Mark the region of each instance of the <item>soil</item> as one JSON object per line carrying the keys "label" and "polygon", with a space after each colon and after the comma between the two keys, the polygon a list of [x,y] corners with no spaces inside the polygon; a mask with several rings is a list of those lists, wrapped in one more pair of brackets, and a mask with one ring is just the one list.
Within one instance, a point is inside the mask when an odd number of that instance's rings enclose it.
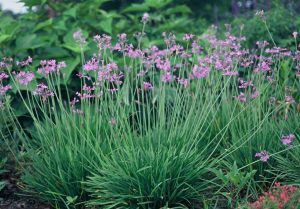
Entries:
{"label": "soil", "polygon": [[25,196],[19,195],[21,194],[21,190],[18,186],[19,177],[14,169],[15,168],[11,168],[5,175],[1,176],[1,180],[5,180],[6,184],[5,188],[1,191],[0,192],[0,209],[53,209],[49,205],[42,203],[36,199],[32,197]]}

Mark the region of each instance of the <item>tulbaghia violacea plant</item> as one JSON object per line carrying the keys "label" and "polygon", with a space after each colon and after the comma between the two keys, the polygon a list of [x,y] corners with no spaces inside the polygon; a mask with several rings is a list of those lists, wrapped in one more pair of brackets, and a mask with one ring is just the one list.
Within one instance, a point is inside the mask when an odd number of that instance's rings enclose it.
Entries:
{"label": "tulbaghia violacea plant", "polygon": [[[79,207],[85,204],[110,208],[123,207],[157,208],[166,207],[195,207],[208,195],[217,190],[218,183],[210,171],[212,167],[221,166],[223,161],[231,163],[232,158],[241,160],[236,164],[240,167],[246,167],[260,160],[269,163],[272,153],[279,150],[270,150],[265,139],[269,133],[263,129],[272,125],[271,118],[275,117],[280,121],[288,119],[281,114],[289,115],[295,108],[296,98],[292,97],[293,92],[281,87],[279,72],[280,60],[288,59],[298,63],[299,58],[286,49],[268,48],[268,44],[259,44],[259,53],[254,53],[242,48],[243,37],[237,37],[227,32],[225,40],[218,39],[215,35],[206,35],[201,39],[192,34],[186,34],[179,41],[174,34],[163,33],[166,47],[158,46],[143,47],[144,28],[150,17],[146,14],[142,18],[143,28],[142,33],[137,35],[137,44],[131,44],[127,34],[119,34],[117,42],[107,35],[96,35],[94,39],[99,51],[86,61],[82,57],[82,66],[74,78],[81,83],[80,89],[72,89],[62,81],[66,65],[64,61],[50,60],[42,60],[37,70],[30,66],[33,60],[29,57],[23,61],[19,61],[13,66],[4,61],[0,63],[0,100],[14,85],[33,122],[32,132],[28,133],[21,129],[21,124],[15,123],[21,137],[30,161],[23,177],[26,190],[51,203],[60,207]],[[83,32],[79,31],[74,34],[74,44],[79,44],[81,49],[86,42]],[[272,97],[281,102],[270,103]],[[264,137],[260,142],[256,137]],[[36,86],[31,89],[34,80]],[[8,108],[12,116],[12,108]]]}

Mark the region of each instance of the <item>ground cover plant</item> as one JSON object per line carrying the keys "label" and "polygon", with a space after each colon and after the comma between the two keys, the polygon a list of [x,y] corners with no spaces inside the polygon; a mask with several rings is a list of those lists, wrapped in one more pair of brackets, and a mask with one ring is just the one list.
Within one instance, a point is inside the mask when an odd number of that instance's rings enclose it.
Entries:
{"label": "ground cover plant", "polygon": [[299,208],[299,188],[298,188],[294,186],[281,186],[280,183],[275,183],[271,191],[267,192],[262,196],[258,197],[260,199],[253,203],[249,204],[244,208],[255,209],[259,209],[268,208],[272,209],[293,208]]}
{"label": "ground cover plant", "polygon": [[[24,60],[1,59],[0,96],[1,111],[10,119],[1,130],[1,135],[20,140],[15,143],[25,151],[22,157],[14,159],[23,167],[22,186],[25,193],[36,196],[58,208],[82,208],[87,207],[110,208],[200,208],[211,204],[220,207],[225,204],[227,208],[236,208],[241,199],[254,200],[276,180],[292,183],[299,183],[299,151],[300,123],[299,119],[300,73],[298,43],[298,33],[294,32],[291,39],[295,42],[295,49],[280,48],[275,42],[258,41],[256,51],[241,47],[245,37],[233,35],[228,28],[224,39],[217,38],[214,26],[207,34],[200,37],[189,33],[177,38],[175,34],[164,32],[162,36],[164,47],[147,44],[145,30],[150,17],[146,12],[141,19],[142,31],[132,38],[124,33],[119,34],[116,41],[106,34],[93,36],[96,50],[92,56],[86,56],[84,52],[88,39],[80,29],[73,34],[73,43],[81,52],[81,67],[75,74],[68,74],[66,63],[62,60],[35,60],[29,56]],[[28,119],[33,125],[29,126],[19,121],[8,93],[15,92],[28,113]],[[71,88],[68,83],[75,80],[82,85]],[[259,16],[263,17],[264,13],[260,11]]]}

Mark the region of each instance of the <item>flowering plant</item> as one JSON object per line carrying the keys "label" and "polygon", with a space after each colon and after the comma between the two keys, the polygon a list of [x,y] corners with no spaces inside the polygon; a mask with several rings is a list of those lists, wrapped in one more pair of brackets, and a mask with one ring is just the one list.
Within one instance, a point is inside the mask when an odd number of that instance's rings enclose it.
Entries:
{"label": "flowering plant", "polygon": [[[266,175],[263,168],[273,161],[272,155],[279,151],[268,139],[280,144],[280,137],[275,137],[291,128],[290,134],[282,137],[282,143],[290,146],[297,137],[297,113],[295,108],[298,98],[297,84],[300,57],[297,53],[293,54],[289,49],[268,46],[266,42],[257,42],[259,53],[241,47],[245,37],[237,37],[227,32],[224,39],[220,39],[214,34],[207,34],[201,38],[191,34],[186,34],[180,39],[171,33],[162,33],[165,47],[142,45],[145,38],[145,27],[150,17],[146,14],[142,17],[143,31],[135,35],[136,41],[131,43],[129,36],[124,33],[118,35],[116,40],[106,34],[93,37],[97,50],[93,56],[86,58],[84,52],[87,41],[85,35],[80,31],[73,33],[74,45],[80,49],[82,68],[75,74],[70,76],[71,80],[77,80],[82,85],[71,88],[67,84],[67,62],[55,60],[41,60],[36,70],[32,65],[33,59],[29,57],[22,61],[14,62],[10,59],[3,59],[0,63],[0,105],[13,120],[13,126],[25,149],[30,165],[25,167],[23,181],[25,190],[55,205],[81,207],[83,204],[111,208],[137,207],[146,208],[177,207],[181,206],[192,207],[199,204],[208,194],[218,191],[218,180],[211,171],[218,167],[225,168],[219,172],[228,178],[225,182],[231,185],[233,181],[236,188],[229,197],[236,199],[240,192],[250,185],[248,181],[256,182],[252,190],[261,182],[259,178]],[[28,113],[33,125],[30,129],[24,129],[9,103],[9,94],[11,90],[17,92]],[[229,166],[232,162],[236,162],[234,172],[228,172]],[[291,60],[291,65],[283,65],[285,60]],[[288,74],[284,77],[281,76],[282,69]],[[287,80],[293,84],[286,84]]]}
{"label": "flowering plant", "polygon": [[296,209],[299,207],[300,203],[300,190],[298,187],[285,185],[283,186],[279,183],[275,183],[274,187],[270,191],[265,193],[261,196],[259,198],[256,202],[252,203],[249,204],[248,208],[251,209]]}

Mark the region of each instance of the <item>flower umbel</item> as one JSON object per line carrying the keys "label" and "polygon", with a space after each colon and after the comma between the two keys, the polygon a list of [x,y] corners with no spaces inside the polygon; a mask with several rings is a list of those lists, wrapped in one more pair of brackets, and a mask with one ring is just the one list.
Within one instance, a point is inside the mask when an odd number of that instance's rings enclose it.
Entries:
{"label": "flower umbel", "polygon": [[291,134],[287,135],[283,135],[281,138],[281,140],[282,144],[286,145],[290,145],[295,139],[295,135],[294,134]]}
{"label": "flower umbel", "polygon": [[270,157],[269,153],[265,150],[263,150],[260,152],[255,154],[255,157],[259,157],[262,162],[267,162]]}

